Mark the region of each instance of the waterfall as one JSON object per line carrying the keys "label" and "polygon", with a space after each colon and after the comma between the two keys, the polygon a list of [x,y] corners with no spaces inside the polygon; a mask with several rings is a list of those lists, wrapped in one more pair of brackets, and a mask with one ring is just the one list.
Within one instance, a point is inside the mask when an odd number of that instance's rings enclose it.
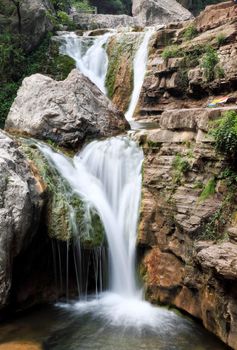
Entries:
{"label": "waterfall", "polygon": [[150,30],[145,33],[145,34],[142,42],[135,56],[134,61],[134,86],[130,102],[129,107],[126,113],[125,114],[126,120],[131,121],[133,117],[139,98],[146,72],[147,62],[148,58],[149,42],[153,32],[154,31]]}
{"label": "waterfall", "polygon": [[60,174],[67,182],[70,186],[73,192],[79,195],[88,206],[95,209],[99,215],[103,224],[106,233],[110,255],[110,290],[118,295],[126,297],[134,297],[139,298],[139,292],[136,286],[135,273],[135,254],[137,229],[142,179],[141,170],[143,159],[143,151],[137,146],[135,142],[126,137],[117,137],[102,141],[94,141],[87,146],[76,156],[72,160],[67,158],[63,154],[55,152],[48,146],[41,144],[38,146],[44,155],[55,167]]}
{"label": "waterfall", "polygon": [[105,81],[106,73],[107,73],[108,59],[106,51],[104,47],[106,45],[108,38],[113,34],[107,33],[99,37],[95,37],[77,36],[75,33],[71,32],[58,37],[58,39],[61,42],[60,53],[65,54],[74,59],[76,63],[76,67],[86,76],[106,95]]}

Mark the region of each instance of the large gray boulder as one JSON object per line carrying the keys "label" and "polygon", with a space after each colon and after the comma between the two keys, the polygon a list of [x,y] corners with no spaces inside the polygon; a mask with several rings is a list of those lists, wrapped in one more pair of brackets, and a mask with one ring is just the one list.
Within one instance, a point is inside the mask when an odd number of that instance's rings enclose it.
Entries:
{"label": "large gray boulder", "polygon": [[137,17],[141,25],[167,24],[171,22],[182,21],[188,20],[192,18],[192,14],[180,4],[174,0],[133,0],[133,5],[132,9],[133,15]]}
{"label": "large gray boulder", "polygon": [[37,230],[40,218],[41,209],[43,204],[43,200],[41,196],[44,190],[33,175],[28,162],[25,157],[19,149],[17,143],[10,138],[7,134],[0,130],[0,308],[4,307],[8,302],[12,281],[12,267],[14,258],[23,250],[28,246]]}
{"label": "large gray boulder", "polygon": [[15,131],[33,136],[40,139],[49,139],[64,147],[74,148],[80,146],[87,139],[112,136],[120,133],[126,129],[128,125],[124,117],[116,108],[112,103],[90,80],[75,69],[69,75],[65,81],[56,81],[49,77],[40,74],[36,74],[24,79],[8,115],[5,126],[6,130],[11,131]]}

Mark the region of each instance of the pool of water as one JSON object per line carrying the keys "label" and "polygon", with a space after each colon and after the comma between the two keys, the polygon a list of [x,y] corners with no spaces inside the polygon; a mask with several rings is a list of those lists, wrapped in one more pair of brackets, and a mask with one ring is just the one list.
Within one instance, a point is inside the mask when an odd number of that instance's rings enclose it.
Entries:
{"label": "pool of water", "polygon": [[99,298],[86,302],[73,302],[69,304],[59,304],[30,312],[7,323],[0,325],[0,350],[13,350],[17,349],[32,350],[42,349],[48,350],[146,350],[223,350],[228,348],[215,337],[209,333],[200,325],[192,320],[166,308],[155,307],[146,302],[132,299],[124,299],[119,296],[107,293]]}

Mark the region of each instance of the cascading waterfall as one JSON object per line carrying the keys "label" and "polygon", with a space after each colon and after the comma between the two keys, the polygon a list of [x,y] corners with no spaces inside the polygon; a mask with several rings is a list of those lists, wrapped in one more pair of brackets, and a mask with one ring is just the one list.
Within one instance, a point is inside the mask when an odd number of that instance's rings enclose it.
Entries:
{"label": "cascading waterfall", "polygon": [[135,257],[136,237],[142,179],[141,176],[141,169],[143,158],[143,153],[141,149],[137,147],[135,142],[125,137],[118,137],[109,139],[105,141],[95,141],[89,144],[78,156],[74,157],[72,162],[63,155],[55,152],[49,147],[45,145],[39,145],[40,149],[43,153],[54,165],[63,178],[69,183],[74,193],[77,193],[89,207],[96,209],[103,223],[105,230],[109,247],[111,264],[110,269],[110,288],[113,292],[126,297],[139,297],[139,293],[136,286],[135,275]]}
{"label": "cascading waterfall", "polygon": [[78,36],[75,33],[71,32],[58,37],[58,39],[61,43],[60,52],[67,55],[75,60],[77,68],[86,76],[106,95],[105,80],[108,64],[108,59],[106,51],[104,47],[106,44],[108,39],[113,33],[107,33],[103,35],[98,37],[94,37]]}
{"label": "cascading waterfall", "polygon": [[130,102],[129,107],[126,113],[125,114],[126,119],[130,122],[133,118],[133,116],[137,106],[140,94],[144,80],[145,77],[147,64],[149,47],[149,42],[153,32],[154,31],[150,30],[145,33],[145,34],[142,42],[135,56],[134,61],[134,86]]}

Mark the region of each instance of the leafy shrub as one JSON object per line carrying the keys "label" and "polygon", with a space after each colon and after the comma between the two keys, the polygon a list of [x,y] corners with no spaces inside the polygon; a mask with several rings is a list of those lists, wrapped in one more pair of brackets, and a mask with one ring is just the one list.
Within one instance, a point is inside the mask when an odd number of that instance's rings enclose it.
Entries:
{"label": "leafy shrub", "polygon": [[191,25],[187,27],[183,33],[183,39],[187,41],[190,40],[191,40],[198,35],[198,31],[196,27],[193,25]]}
{"label": "leafy shrub", "polygon": [[215,194],[216,182],[216,180],[217,179],[213,178],[209,180],[203,190],[200,196],[200,200],[203,201],[207,199],[209,197]]}
{"label": "leafy shrub", "polygon": [[181,182],[182,177],[190,170],[190,166],[189,162],[185,159],[179,154],[178,153],[175,157],[175,158],[172,165],[173,165],[174,170],[175,168],[174,181],[175,183],[180,184]]}
{"label": "leafy shrub", "polygon": [[219,47],[223,45],[225,43],[226,37],[224,33],[219,33],[221,34],[218,34],[216,38],[216,42],[218,46]]}
{"label": "leafy shrub", "polygon": [[176,45],[172,45],[167,47],[166,47],[163,51],[161,55],[164,60],[168,60],[170,58],[176,57],[180,57],[182,55],[181,52],[180,48]]}
{"label": "leafy shrub", "polygon": [[67,13],[63,11],[58,11],[57,14],[57,18],[59,22],[59,24],[63,25],[64,26],[68,26],[66,27],[70,30],[74,30],[75,29],[75,25],[74,23]]}
{"label": "leafy shrub", "polygon": [[93,12],[93,8],[94,9],[89,3],[88,0],[84,0],[80,1],[73,1],[73,6],[79,11],[84,12],[82,11],[89,12]]}
{"label": "leafy shrub", "polygon": [[216,143],[215,144],[216,149],[223,154],[232,161],[236,160],[237,154],[237,113],[234,111],[228,111],[223,114],[223,117],[219,120],[215,122],[215,126],[212,130],[211,133],[214,137]]}
{"label": "leafy shrub", "polygon": [[218,55],[216,51],[212,46],[208,46],[204,55],[202,58],[202,61],[201,66],[204,70],[204,75],[207,81],[209,82],[215,79],[215,68],[219,61]]}

